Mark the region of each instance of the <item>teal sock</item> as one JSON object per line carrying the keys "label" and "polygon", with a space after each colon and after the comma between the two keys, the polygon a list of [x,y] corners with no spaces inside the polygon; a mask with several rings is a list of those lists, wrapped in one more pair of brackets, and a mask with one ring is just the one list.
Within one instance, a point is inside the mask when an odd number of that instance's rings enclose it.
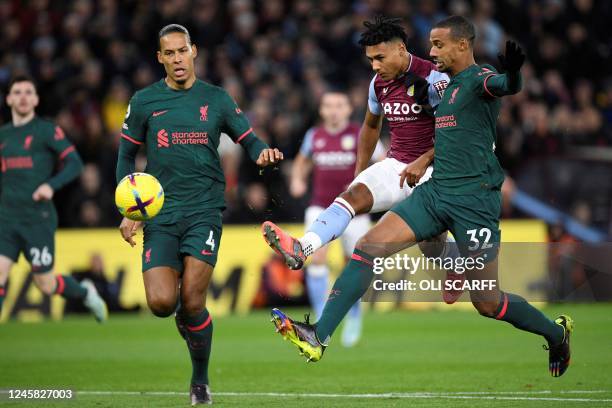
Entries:
{"label": "teal sock", "polygon": [[194,316],[185,316],[180,309],[176,316],[177,326],[181,334],[185,339],[189,350],[192,363],[192,373],[191,384],[209,384],[208,371],[208,367],[211,350],[213,327],[211,316],[206,308],[202,312]]}
{"label": "teal sock", "polygon": [[56,275],[56,288],[55,293],[67,299],[84,299],[87,294],[87,289],[80,285],[73,277],[65,275]]}
{"label": "teal sock", "polygon": [[564,329],[548,318],[540,311],[528,303],[525,299],[518,295],[504,292],[500,300],[500,304],[495,316],[496,319],[505,321],[511,324],[518,329],[541,335],[551,344],[555,345],[562,342],[564,334]]}
{"label": "teal sock", "polygon": [[355,303],[368,289],[373,278],[373,257],[362,251],[355,249],[354,253],[342,273],[336,281],[331,291],[320,318],[316,324],[316,334],[318,338],[323,344],[327,344],[329,339],[344,317]]}
{"label": "teal sock", "polygon": [[4,285],[0,285],[0,315],[2,311],[2,306],[6,293],[6,291]]}

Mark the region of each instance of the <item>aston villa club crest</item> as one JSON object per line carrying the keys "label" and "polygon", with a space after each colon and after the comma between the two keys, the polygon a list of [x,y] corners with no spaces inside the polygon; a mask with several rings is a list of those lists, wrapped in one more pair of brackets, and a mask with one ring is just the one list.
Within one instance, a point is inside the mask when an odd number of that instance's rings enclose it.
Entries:
{"label": "aston villa club crest", "polygon": [[341,146],[343,150],[353,150],[356,144],[355,137],[351,135],[343,135],[341,139]]}

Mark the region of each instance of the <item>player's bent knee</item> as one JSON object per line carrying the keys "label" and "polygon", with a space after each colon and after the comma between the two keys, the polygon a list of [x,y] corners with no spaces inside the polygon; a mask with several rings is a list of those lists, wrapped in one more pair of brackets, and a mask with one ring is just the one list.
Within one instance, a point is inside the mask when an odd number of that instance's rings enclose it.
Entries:
{"label": "player's bent knee", "polygon": [[203,295],[199,294],[200,295],[193,295],[183,296],[181,300],[181,312],[190,316],[192,316],[200,313],[204,310],[205,306],[205,300]]}
{"label": "player's bent knee", "polygon": [[385,256],[389,255],[389,251],[387,250],[386,245],[375,238],[374,234],[370,231],[360,238],[355,245],[355,249],[359,250],[368,254],[375,257],[380,256]]}
{"label": "player's bent knee", "polygon": [[171,315],[175,310],[177,305],[177,296],[161,295],[148,296],[147,301],[148,305],[153,314],[158,317],[167,317]]}
{"label": "player's bent knee", "polygon": [[352,207],[356,215],[367,213],[372,208],[373,204],[373,198],[372,194],[368,188],[364,184],[358,183],[351,186],[339,196],[341,198],[347,201]]}

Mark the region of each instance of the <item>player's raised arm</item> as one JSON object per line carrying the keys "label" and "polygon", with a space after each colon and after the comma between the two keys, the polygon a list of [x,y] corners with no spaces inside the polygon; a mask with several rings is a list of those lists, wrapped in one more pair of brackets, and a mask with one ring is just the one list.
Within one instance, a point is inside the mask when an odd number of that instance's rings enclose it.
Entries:
{"label": "player's raised arm", "polygon": [[135,159],[139,148],[144,142],[146,115],[141,111],[136,94],[130,101],[120,136],[121,136],[116,169],[116,180],[118,182],[127,175],[135,171]]}
{"label": "player's raised arm", "polygon": [[53,135],[49,135],[48,143],[48,147],[57,154],[58,161],[62,163],[61,170],[52,177],[45,183],[38,187],[34,192],[32,197],[34,201],[47,200],[52,199],[54,192],[60,189],[78,177],[82,170],[83,164],[81,159],[74,146],[66,137],[62,129],[57,125],[54,130]]}
{"label": "player's raised arm", "polygon": [[506,73],[500,74],[493,72],[483,78],[483,94],[496,97],[518,93],[522,87],[522,78],[520,69],[525,60],[525,56],[520,46],[512,41],[506,41],[506,47],[505,54],[498,55],[501,67]]}
{"label": "player's raised arm", "polygon": [[284,159],[283,153],[276,148],[271,148],[264,142],[256,136],[248,120],[242,111],[228,94],[224,92],[224,97],[222,101],[224,114],[224,125],[221,130],[228,134],[235,143],[239,144],[245,149],[251,160],[261,167],[265,167],[271,164],[275,164]]}
{"label": "player's raised arm", "polygon": [[299,151],[293,162],[291,171],[290,182],[290,192],[293,197],[298,198],[303,196],[308,189],[307,178],[311,171],[313,166],[312,158],[311,160],[314,129],[309,129],[305,136]]}

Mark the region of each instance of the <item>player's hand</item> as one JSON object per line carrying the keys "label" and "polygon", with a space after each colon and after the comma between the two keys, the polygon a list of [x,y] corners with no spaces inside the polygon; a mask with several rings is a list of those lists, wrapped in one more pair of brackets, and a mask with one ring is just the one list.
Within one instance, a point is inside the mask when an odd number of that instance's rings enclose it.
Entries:
{"label": "player's hand", "polygon": [[413,90],[413,97],[417,104],[421,106],[422,110],[427,114],[434,117],[434,110],[429,102],[429,83],[426,79],[415,74],[411,72],[405,73],[405,84],[409,91],[412,86]]}
{"label": "player's hand", "polygon": [[271,164],[278,163],[284,159],[283,153],[276,148],[271,148],[262,150],[256,162],[257,165],[261,167],[265,167]]}
{"label": "player's hand", "polygon": [[414,187],[424,175],[426,171],[429,164],[428,161],[420,157],[406,166],[400,174],[400,188],[403,188],[405,182],[410,187]]}
{"label": "player's hand", "polygon": [[40,201],[49,201],[53,198],[54,192],[53,188],[47,183],[45,183],[41,185],[33,192],[32,197],[32,199],[37,202]]}
{"label": "player's hand", "polygon": [[525,55],[523,52],[521,47],[516,43],[512,41],[508,40],[506,43],[505,55],[499,54],[498,57],[501,66],[505,72],[515,73],[519,71],[525,60]]}
{"label": "player's hand", "polygon": [[429,103],[428,97],[429,83],[426,79],[411,72],[405,74],[406,87],[409,88],[414,85],[413,92],[413,96],[416,102],[420,105],[424,105]]}
{"label": "player's hand", "polygon": [[306,193],[307,189],[307,185],[304,181],[304,180],[296,178],[297,179],[292,179],[292,180],[290,184],[290,193],[292,197],[297,198],[301,197]]}
{"label": "player's hand", "polygon": [[127,218],[123,218],[119,228],[123,239],[131,245],[133,248],[136,244],[133,238],[136,234],[137,229],[139,228],[142,223],[141,221],[137,221],[131,220]]}

